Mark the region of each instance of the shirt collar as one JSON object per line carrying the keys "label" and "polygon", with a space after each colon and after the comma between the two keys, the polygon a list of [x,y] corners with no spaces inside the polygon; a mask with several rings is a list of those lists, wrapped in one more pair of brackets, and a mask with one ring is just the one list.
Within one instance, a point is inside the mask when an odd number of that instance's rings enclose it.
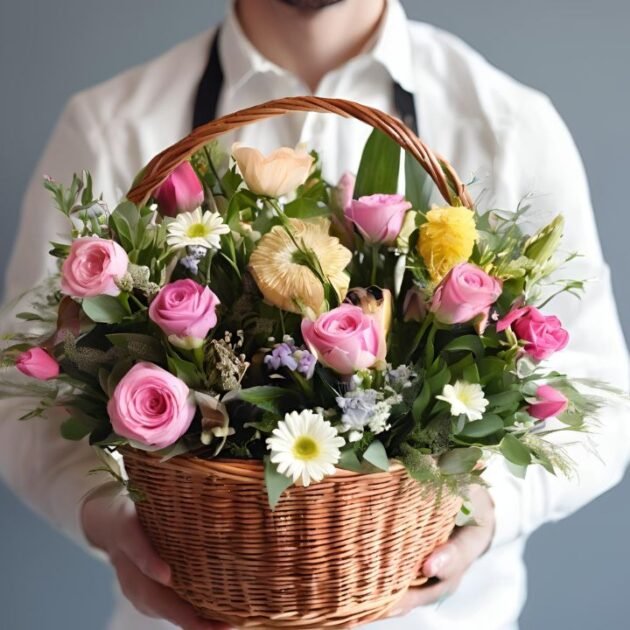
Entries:
{"label": "shirt collar", "polygon": [[[413,92],[415,88],[413,69],[411,42],[407,17],[399,0],[387,0],[386,12],[381,26],[364,53],[359,56],[379,62],[387,71],[392,79],[408,91]],[[238,89],[254,75],[269,72],[280,75],[288,75],[287,71],[267,59],[253,46],[244,33],[236,15],[235,0],[233,0],[221,30],[219,48],[227,88],[233,90]]]}

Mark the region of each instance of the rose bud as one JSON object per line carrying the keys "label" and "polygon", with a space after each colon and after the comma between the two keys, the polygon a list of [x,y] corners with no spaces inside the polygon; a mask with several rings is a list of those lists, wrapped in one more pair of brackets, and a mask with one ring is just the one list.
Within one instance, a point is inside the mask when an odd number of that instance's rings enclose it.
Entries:
{"label": "rose bud", "polygon": [[160,327],[167,336],[172,344],[179,347],[191,349],[201,346],[208,333],[217,323],[216,307],[219,303],[219,299],[210,289],[199,284],[191,279],[182,279],[166,285],[159,292],[151,303],[149,309],[149,318]]}
{"label": "rose bud", "polygon": [[530,415],[540,420],[544,420],[550,417],[557,416],[565,411],[568,406],[568,399],[558,390],[548,385],[542,385],[537,388],[536,393],[537,402],[530,405],[527,410]]}
{"label": "rose bud", "polygon": [[19,371],[28,376],[41,380],[47,380],[56,378],[60,372],[59,363],[47,351],[39,347],[35,347],[19,355],[15,365]]}
{"label": "rose bud", "polygon": [[481,315],[485,315],[502,293],[502,285],[501,281],[487,274],[479,268],[468,263],[463,263],[456,266],[449,272],[438,286],[431,301],[431,310],[439,322],[450,325],[468,322]]}
{"label": "rose bud", "polygon": [[402,228],[406,212],[413,206],[401,195],[393,194],[374,194],[367,196],[363,196],[356,200],[352,200],[345,210],[346,218],[356,226],[359,232],[367,243],[393,245]]}
{"label": "rose bud", "polygon": [[538,361],[543,360],[567,346],[569,339],[569,334],[562,326],[560,320],[554,316],[545,316],[536,308],[532,306],[527,306],[514,309],[498,322],[496,328],[499,333],[510,327],[517,338],[526,342],[524,348],[525,352]]}
{"label": "rose bud", "polygon": [[204,202],[204,192],[203,187],[194,169],[189,162],[184,162],[177,167],[155,191],[154,195],[162,215],[172,217],[181,212],[192,212]]}

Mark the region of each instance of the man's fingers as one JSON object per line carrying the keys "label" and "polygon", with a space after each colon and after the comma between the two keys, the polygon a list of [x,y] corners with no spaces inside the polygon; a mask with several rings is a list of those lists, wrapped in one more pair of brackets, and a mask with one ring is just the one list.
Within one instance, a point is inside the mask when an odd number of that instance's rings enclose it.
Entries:
{"label": "man's fingers", "polygon": [[140,523],[134,511],[124,517],[123,531],[119,537],[119,542],[120,548],[144,575],[164,585],[169,585],[171,578],[171,570],[167,563],[162,560],[153,548]]}
{"label": "man's fingers", "polygon": [[229,630],[230,627],[222,623],[209,621],[202,619],[197,615],[192,607],[183,600],[172,590],[152,580],[141,572],[134,562],[121,553],[112,560],[117,573],[118,579],[123,593],[140,613],[150,617],[164,619],[176,625],[184,630]]}
{"label": "man's fingers", "polygon": [[487,528],[482,526],[471,525],[456,529],[447,543],[439,547],[427,558],[422,567],[422,574],[428,577],[435,577],[445,580],[462,573],[471,565],[474,560],[483,554],[489,543],[490,535]]}
{"label": "man's fingers", "polygon": [[392,611],[389,616],[394,617],[405,615],[415,608],[420,606],[424,606],[436,603],[452,594],[456,589],[460,579],[453,579],[438,582],[432,585],[409,589],[404,597]]}

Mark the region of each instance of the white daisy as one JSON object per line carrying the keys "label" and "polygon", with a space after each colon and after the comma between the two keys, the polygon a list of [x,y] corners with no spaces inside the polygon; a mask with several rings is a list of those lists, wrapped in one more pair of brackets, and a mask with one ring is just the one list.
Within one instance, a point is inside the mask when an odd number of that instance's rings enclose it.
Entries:
{"label": "white daisy", "polygon": [[201,207],[193,211],[181,213],[167,225],[167,244],[174,249],[182,249],[186,247],[195,246],[218,249],[220,248],[220,235],[229,233],[230,229],[223,221],[221,215],[217,212],[204,211],[202,215]]}
{"label": "white daisy", "polygon": [[486,408],[489,403],[485,397],[481,385],[464,381],[458,381],[453,385],[447,384],[444,387],[441,395],[435,397],[450,404],[451,412],[452,416],[466,415],[469,421],[479,420],[482,418]]}
{"label": "white daisy", "polygon": [[267,444],[271,454],[271,461],[277,465],[278,472],[292,479],[294,483],[300,479],[305,488],[312,482],[319,482],[327,475],[335,474],[335,465],[340,459],[340,449],[346,442],[322,415],[311,410],[304,411],[287,413],[284,420],[280,421],[277,428],[273,432],[273,437],[267,438]]}

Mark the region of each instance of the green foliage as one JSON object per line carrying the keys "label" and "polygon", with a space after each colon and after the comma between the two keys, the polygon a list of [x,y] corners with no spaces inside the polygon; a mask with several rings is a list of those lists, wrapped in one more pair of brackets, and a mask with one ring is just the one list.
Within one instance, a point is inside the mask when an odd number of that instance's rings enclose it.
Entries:
{"label": "green foliage", "polygon": [[292,480],[288,477],[279,473],[275,464],[271,462],[269,456],[264,457],[264,472],[265,484],[268,495],[269,505],[272,511],[276,508],[282,494],[286,489],[292,485]]}
{"label": "green foliage", "polygon": [[82,308],[86,315],[93,321],[97,323],[114,324],[120,323],[130,313],[122,301],[112,296],[103,295],[92,297],[84,298],[82,302]]}
{"label": "green foliage", "polygon": [[368,447],[363,454],[363,459],[377,468],[384,471],[389,471],[389,459],[384,446],[379,440],[374,440]]}
{"label": "green foliage", "polygon": [[398,177],[400,165],[400,146],[381,131],[374,129],[371,134],[364,148],[357,174],[354,192],[354,198],[377,193],[396,193],[398,185]]}

